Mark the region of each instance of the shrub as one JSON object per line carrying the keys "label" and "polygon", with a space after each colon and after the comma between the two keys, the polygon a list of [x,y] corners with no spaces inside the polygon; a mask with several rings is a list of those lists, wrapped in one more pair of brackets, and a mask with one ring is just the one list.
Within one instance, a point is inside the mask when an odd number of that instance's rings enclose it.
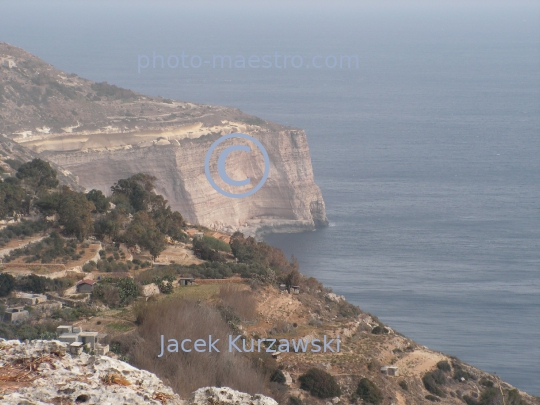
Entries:
{"label": "shrub", "polygon": [[454,365],[454,370],[453,379],[456,380],[461,381],[462,377],[465,381],[471,380],[475,380],[476,378],[470,373],[466,371],[462,368],[459,366]]}
{"label": "shrub", "polygon": [[493,387],[494,385],[493,381],[489,380],[485,378],[480,381],[480,385],[484,386],[485,387]]}
{"label": "shrub", "polygon": [[85,272],[89,272],[93,271],[96,267],[96,263],[93,261],[91,261],[83,265],[82,270]]}
{"label": "shrub", "polygon": [[382,324],[377,326],[372,329],[372,334],[388,334],[389,332],[390,331],[386,328],[385,328]]}
{"label": "shrub", "polygon": [[431,375],[433,379],[437,384],[442,385],[446,384],[446,378],[444,374],[441,370],[438,369],[431,372]]}
{"label": "shrub", "polygon": [[368,403],[376,405],[381,403],[384,397],[380,389],[370,380],[366,378],[362,378],[359,383],[356,390],[356,394],[363,400]]}
{"label": "shrub", "polygon": [[302,405],[303,402],[302,401],[299,397],[294,396],[290,396],[292,397],[289,397],[289,405]]}
{"label": "shrub", "polygon": [[403,390],[408,391],[408,386],[406,382],[406,381],[403,380],[399,382],[399,385]]}
{"label": "shrub", "polygon": [[469,396],[465,395],[463,398],[464,402],[468,405],[479,405],[478,401],[477,401],[473,398]]}
{"label": "shrub", "polygon": [[[440,378],[437,376],[434,377],[434,372],[427,372],[422,379],[422,380],[427,391],[433,394],[441,397],[445,397],[446,396],[443,390],[440,389],[436,380]],[[439,371],[441,370],[436,370]]]}
{"label": "shrub", "polygon": [[309,391],[311,395],[321,398],[339,397],[341,394],[341,389],[332,375],[322,370],[316,368],[312,368],[298,378],[301,384],[300,388],[304,390]]}
{"label": "shrub", "polygon": [[9,274],[5,273],[0,273],[0,297],[4,297],[10,294],[13,289],[14,289],[15,285],[15,278]]}
{"label": "shrub", "polygon": [[444,360],[437,362],[437,368],[442,371],[445,372],[449,372],[451,371],[451,367],[448,361]]}
{"label": "shrub", "polygon": [[203,236],[202,241],[205,243],[208,248],[221,251],[230,252],[231,252],[231,248],[230,245],[223,241],[219,239],[209,236]]}
{"label": "shrub", "polygon": [[425,396],[426,399],[432,402],[440,402],[440,399],[436,396],[429,394]]}
{"label": "shrub", "polygon": [[277,369],[271,374],[270,380],[271,382],[275,382],[280,384],[284,384],[286,381],[285,375],[284,374],[281,370]]}

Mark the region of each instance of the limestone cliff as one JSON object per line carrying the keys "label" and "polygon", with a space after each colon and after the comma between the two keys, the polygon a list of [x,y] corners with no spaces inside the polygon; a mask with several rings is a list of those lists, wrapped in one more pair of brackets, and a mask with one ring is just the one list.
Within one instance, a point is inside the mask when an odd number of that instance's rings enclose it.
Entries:
{"label": "limestone cliff", "polygon": [[[306,134],[300,129],[282,126],[243,113],[233,108],[197,104],[147,96],[103,83],[96,83],[58,70],[23,50],[0,42],[0,57],[9,58],[14,63],[0,66],[0,130],[6,136],[77,176],[80,185],[88,189],[96,188],[108,193],[113,182],[140,172],[151,174],[159,179],[156,191],[166,197],[173,208],[180,211],[189,222],[231,232],[238,229],[248,234],[259,233],[304,231],[327,224],[324,201],[314,179]],[[251,196],[237,199],[224,196],[213,189],[206,177],[204,167],[205,156],[212,143],[220,137],[232,133],[245,133],[257,139],[268,152],[270,163],[269,176],[263,187]],[[223,141],[210,162],[212,177],[220,187],[234,194],[247,191],[261,180],[264,170],[264,159],[257,147],[246,140]],[[234,152],[229,155],[226,165],[228,175],[234,180],[251,179],[250,185],[232,189],[217,176],[217,156],[232,143],[251,146],[251,153]]]}
{"label": "limestone cliff", "polygon": [[[205,154],[219,135],[204,136],[194,139],[183,139],[112,150],[90,150],[65,152],[51,151],[43,152],[43,156],[77,175],[80,183],[89,189],[94,188],[107,192],[110,186],[120,178],[124,178],[140,171],[157,176],[157,192],[165,196],[173,208],[180,211],[189,222],[200,224],[213,228],[232,231],[238,229],[250,233],[257,228],[261,232],[282,232],[308,230],[326,224],[325,207],[321,193],[314,181],[306,135],[303,131],[282,129],[275,131],[258,128],[244,131],[259,140],[267,150],[270,160],[270,174],[264,186],[254,195],[239,199],[228,198],[214,190],[206,178],[204,167]],[[250,177],[257,183],[263,172],[264,163],[261,154],[232,153],[227,161],[228,174],[238,179]],[[221,183],[214,170],[212,170],[216,182],[226,190],[226,185]],[[233,143],[224,142],[224,147]]]}

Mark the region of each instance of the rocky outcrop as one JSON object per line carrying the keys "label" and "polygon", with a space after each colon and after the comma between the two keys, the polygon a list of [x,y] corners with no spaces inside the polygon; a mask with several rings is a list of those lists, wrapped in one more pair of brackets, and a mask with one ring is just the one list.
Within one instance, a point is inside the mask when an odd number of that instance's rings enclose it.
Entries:
{"label": "rocky outcrop", "polygon": [[157,405],[168,404],[186,404],[155,375],[144,370],[140,370],[125,363],[106,356],[91,356],[84,353],[76,357],[66,354],[66,344],[58,341],[34,341],[30,343],[22,343],[17,340],[0,341],[0,381],[3,381],[0,402],[5,405],[59,403],[81,403],[111,405],[130,403],[134,405],[153,404]]}
{"label": "rocky outcrop", "polygon": [[17,340],[0,340],[0,403],[7,405],[37,405],[55,403],[80,403],[110,405],[124,404],[139,405],[147,404],[164,405],[277,405],[276,401],[262,395],[250,395],[227,388],[205,387],[194,392],[188,401],[183,400],[167,386],[155,375],[147,371],[138,369],[124,362],[105,356],[91,356],[84,353],[74,357],[66,353],[66,344],[58,341],[35,340],[29,343],[22,343]]}
{"label": "rocky outcrop", "polygon": [[199,389],[192,394],[189,404],[198,405],[227,405],[231,404],[268,405],[278,405],[278,403],[273,399],[259,394],[251,395],[239,392],[226,387],[221,388],[213,387],[207,387]]}

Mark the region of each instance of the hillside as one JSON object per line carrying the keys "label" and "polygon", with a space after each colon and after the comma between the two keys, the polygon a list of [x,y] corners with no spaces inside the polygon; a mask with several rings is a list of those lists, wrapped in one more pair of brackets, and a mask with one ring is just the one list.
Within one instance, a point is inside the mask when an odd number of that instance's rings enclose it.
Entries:
{"label": "hillside", "polygon": [[[155,382],[155,378],[133,368],[153,373],[183,399],[204,387],[229,387],[247,394],[224,393],[231,401],[215,399],[223,395],[210,389],[193,396],[195,403],[234,403],[257,403],[259,394],[271,397],[281,404],[337,404],[412,405],[430,403],[480,405],[539,405],[539,400],[458,359],[421,346],[332,292],[315,279],[303,276],[295,259],[290,259],[279,249],[238,232],[228,235],[189,225],[154,190],[154,177],[140,174],[112,183],[110,198],[95,189],[86,194],[59,185],[56,173],[47,162],[35,159],[19,167],[15,175],[0,183],[4,199],[3,216],[21,212],[25,220],[0,230],[0,246],[4,247],[0,271],[0,338],[25,341],[68,339],[73,356],[58,356],[58,348],[39,357],[27,352],[35,345],[51,347],[51,343],[0,343],[0,380],[11,383],[2,387],[12,404],[24,396],[41,395],[56,403],[75,398],[104,398],[108,395],[99,384],[99,378],[111,386],[122,380],[127,388],[118,387],[127,398],[135,398],[145,385],[136,383],[142,377]],[[146,395],[161,400],[173,394],[158,387]],[[216,342],[216,351],[197,350],[196,342]],[[96,364],[113,365],[117,368],[103,375]],[[74,335],[98,338],[99,341],[72,341]],[[131,366],[114,363],[111,358],[129,362]],[[75,380],[54,380],[68,377],[74,369]],[[194,345],[185,349],[179,341]],[[48,366],[57,368],[47,375]]]}
{"label": "hillside", "polygon": [[[20,49],[5,43],[0,43],[0,57],[12,60],[15,65],[0,67],[0,132],[22,145],[77,176],[80,185],[88,189],[98,189],[108,194],[108,187],[113,181],[139,173],[151,174],[159,178],[157,190],[169,200],[173,208],[181,211],[189,222],[231,232],[238,230],[249,233],[304,231],[327,225],[324,201],[314,179],[306,133],[300,129],[282,126],[243,113],[237,109],[191,103],[147,96],[104,83],[96,83],[61,71]],[[225,135],[240,132],[258,139],[268,152],[270,163],[268,180],[256,194],[242,199],[232,199],[217,192],[207,180],[204,168],[205,155],[214,141]],[[265,163],[262,153],[232,153],[227,162],[228,173],[235,178],[251,178],[254,185],[262,178]],[[237,194],[252,189],[252,185],[235,188],[217,179],[218,184],[226,191]],[[217,154],[234,141],[228,140],[219,146],[210,167],[213,177],[217,176]]]}

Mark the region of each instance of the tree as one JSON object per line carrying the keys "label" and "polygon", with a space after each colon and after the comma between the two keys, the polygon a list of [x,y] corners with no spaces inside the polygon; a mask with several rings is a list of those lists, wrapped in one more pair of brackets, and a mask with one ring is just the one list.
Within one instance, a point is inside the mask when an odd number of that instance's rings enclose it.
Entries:
{"label": "tree", "polygon": [[18,179],[14,178],[8,178],[4,181],[0,180],[0,219],[20,213],[24,213],[24,201],[26,194],[24,190],[20,185]]}
{"label": "tree", "polygon": [[155,187],[153,182],[158,179],[153,176],[141,173],[132,176],[127,179],[121,179],[110,188],[114,196],[125,196],[128,200],[135,212],[140,211],[148,211],[151,203],[154,199],[156,195],[153,192]]}
{"label": "tree", "polygon": [[7,273],[0,273],[0,297],[4,297],[10,294],[13,289],[14,289],[15,285],[15,278],[9,274]]}
{"label": "tree", "polygon": [[166,244],[165,235],[157,228],[155,223],[151,217],[147,212],[141,211],[135,214],[133,219],[125,233],[122,236],[122,240],[130,247],[137,245],[140,247],[149,251],[153,258],[155,260],[164,249]]}
{"label": "tree", "polygon": [[57,213],[59,208],[60,202],[62,197],[62,193],[56,192],[55,193],[45,194],[34,203],[34,205],[43,216],[51,216]]}
{"label": "tree", "polygon": [[288,291],[290,292],[291,287],[299,285],[302,278],[302,277],[301,273],[296,269],[292,269],[285,277],[285,284],[287,288]]}
{"label": "tree", "polygon": [[117,206],[109,212],[104,216],[97,219],[94,223],[94,230],[96,234],[102,237],[107,236],[114,240],[117,238],[124,224],[124,223],[128,222],[129,217],[125,206]]}
{"label": "tree", "polygon": [[25,163],[20,166],[16,174],[16,177],[21,180],[32,190],[37,194],[38,189],[43,187],[48,188],[54,188],[58,186],[59,182],[57,178],[57,172],[51,167],[49,163],[37,158],[29,162]]}
{"label": "tree", "polygon": [[75,235],[79,240],[83,240],[93,229],[93,221],[91,213],[95,208],[94,204],[90,201],[87,200],[86,196],[82,193],[73,192],[69,188],[64,187],[58,209],[59,219],[59,223],[64,226],[64,232],[69,235]]}
{"label": "tree", "polygon": [[[184,239],[185,235],[182,229],[186,226],[182,216],[179,212],[175,211],[173,212],[169,206],[164,207],[162,206],[160,207],[154,207],[152,211],[151,210],[152,217],[160,231],[165,234],[176,240],[180,240]],[[168,201],[164,200],[165,204]]]}
{"label": "tree", "polygon": [[95,212],[101,213],[105,213],[107,210],[109,206],[109,202],[106,196],[99,190],[91,189],[93,190],[89,191],[86,195],[86,198],[94,204],[95,208]]}
{"label": "tree", "polygon": [[17,284],[18,289],[26,292],[30,292],[38,294],[41,294],[45,292],[47,287],[47,279],[44,277],[42,277],[32,274],[31,275],[21,278]]}

